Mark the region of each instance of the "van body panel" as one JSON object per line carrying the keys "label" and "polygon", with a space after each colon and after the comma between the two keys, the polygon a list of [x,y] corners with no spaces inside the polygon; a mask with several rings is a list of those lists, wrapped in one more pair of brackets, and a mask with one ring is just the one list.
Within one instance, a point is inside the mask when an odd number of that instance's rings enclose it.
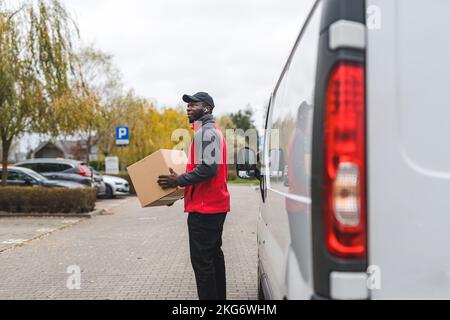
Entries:
{"label": "van body panel", "polygon": [[368,190],[369,205],[368,210],[369,264],[380,268],[381,287],[370,291],[372,299],[450,299],[450,234],[449,230],[450,222],[450,151],[448,147],[450,108],[448,96],[450,68],[450,42],[441,36],[450,34],[450,2],[446,0],[427,1],[423,0],[367,0],[367,5],[379,10],[381,27],[368,31],[367,64],[367,112]]}
{"label": "van body panel", "polygon": [[287,289],[287,298],[291,300],[307,300],[311,298],[314,294],[312,286],[312,278],[305,278],[305,270],[309,270],[310,266],[301,265],[299,264],[311,263],[311,259],[306,254],[298,258],[293,248],[289,248],[288,257],[288,261],[286,273],[286,277],[285,281]]}
{"label": "van body panel", "polygon": [[[284,285],[287,252],[289,244],[288,235],[281,238],[275,236],[285,234],[287,232],[279,232],[283,229],[284,217],[272,217],[267,215],[271,213],[275,214],[278,211],[270,211],[270,207],[265,205],[262,209],[262,220],[259,226],[258,232],[260,232],[262,241],[260,248],[260,253],[263,257],[264,267],[264,271],[267,275],[269,285],[270,285],[273,298],[279,300],[284,298],[286,294],[286,288]],[[289,226],[284,226],[285,230],[289,230]],[[271,199],[275,197],[270,196]]]}

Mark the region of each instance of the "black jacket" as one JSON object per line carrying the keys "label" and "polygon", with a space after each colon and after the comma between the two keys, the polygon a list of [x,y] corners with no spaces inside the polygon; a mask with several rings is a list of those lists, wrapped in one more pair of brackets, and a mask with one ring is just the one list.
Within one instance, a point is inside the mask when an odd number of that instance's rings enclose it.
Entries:
{"label": "black jacket", "polygon": [[192,185],[208,180],[217,175],[218,169],[218,164],[221,158],[220,151],[221,153],[221,139],[215,127],[215,123],[214,118],[211,114],[207,114],[198,120],[202,125],[201,129],[196,132],[194,136],[194,140],[195,160],[198,165],[193,171],[179,175],[177,179],[178,183],[181,187]]}

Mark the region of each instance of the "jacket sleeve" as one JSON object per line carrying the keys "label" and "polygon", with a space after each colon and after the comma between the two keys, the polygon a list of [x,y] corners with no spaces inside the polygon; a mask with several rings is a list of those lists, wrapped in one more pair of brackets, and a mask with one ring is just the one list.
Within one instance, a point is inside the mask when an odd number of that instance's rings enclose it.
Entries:
{"label": "jacket sleeve", "polygon": [[178,176],[177,179],[179,186],[183,187],[196,184],[210,179],[217,175],[218,169],[218,165],[221,159],[221,155],[222,149],[220,136],[215,129],[206,129],[201,135],[199,134],[194,137],[195,163],[198,163],[197,167],[192,171]]}

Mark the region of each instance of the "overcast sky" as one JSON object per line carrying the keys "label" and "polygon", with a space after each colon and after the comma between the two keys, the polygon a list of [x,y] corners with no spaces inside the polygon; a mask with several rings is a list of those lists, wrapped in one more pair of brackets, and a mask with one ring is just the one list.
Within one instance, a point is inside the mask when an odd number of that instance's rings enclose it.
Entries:
{"label": "overcast sky", "polygon": [[[236,111],[250,104],[256,112],[255,120],[258,127],[262,126],[264,109],[308,12],[315,0],[62,0],[79,25],[83,45],[93,44],[96,48],[113,55],[115,64],[122,72],[127,89],[133,89],[139,96],[157,100],[159,107],[179,105],[183,93],[193,94],[199,91],[207,91],[214,97],[216,106],[215,115]],[[26,135],[21,149],[35,148],[41,138]]]}
{"label": "overcast sky", "polygon": [[270,95],[313,0],[131,0],[63,0],[71,13],[75,16],[80,28],[82,41],[87,44],[93,43],[96,47],[114,56],[114,61],[123,74],[126,86],[134,89],[137,94],[144,97],[156,99],[159,106],[174,106],[181,102],[181,94],[208,91],[215,98],[216,114],[237,110],[251,104],[259,114],[255,120],[261,122],[263,108]]}

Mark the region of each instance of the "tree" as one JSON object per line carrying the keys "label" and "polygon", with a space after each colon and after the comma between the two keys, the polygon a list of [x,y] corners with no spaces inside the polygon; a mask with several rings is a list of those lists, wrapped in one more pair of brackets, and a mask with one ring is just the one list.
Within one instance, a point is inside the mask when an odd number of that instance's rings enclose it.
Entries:
{"label": "tree", "polygon": [[[76,55],[75,64],[75,77],[71,79],[72,89],[68,94],[60,99],[57,104],[58,123],[60,124],[60,133],[69,134],[75,131],[80,138],[86,142],[86,151],[85,161],[89,163],[92,146],[96,144],[109,145],[109,139],[112,133],[112,127],[118,120],[122,113],[117,111],[118,105],[117,106],[118,98],[122,93],[122,86],[120,73],[113,65],[111,56],[98,50],[91,46],[80,49]],[[107,149],[105,154],[110,153]]]}
{"label": "tree", "polygon": [[153,103],[147,100],[129,96],[129,98],[126,114],[125,122],[130,128],[130,145],[127,149],[126,154],[126,159],[127,163],[133,163],[147,156],[160,149],[170,149],[176,146],[178,142],[172,140],[172,134],[175,130],[180,129],[191,130],[184,110],[180,108],[166,108],[160,111],[155,107]]}
{"label": "tree", "polygon": [[226,130],[231,129],[235,129],[236,127],[230,115],[226,114],[225,114],[218,119],[217,122],[218,127],[219,127],[223,134],[226,134]]}
{"label": "tree", "polygon": [[[113,65],[112,56],[90,46],[83,48],[77,56],[77,60],[79,67],[79,75],[84,93],[88,103],[85,107],[80,109],[92,120],[84,122],[82,126],[87,149],[87,157],[86,161],[90,161],[89,156],[92,146],[97,143],[110,138],[114,123],[118,122],[122,114],[118,109],[120,106],[116,105],[117,99],[122,95],[123,87],[120,71]],[[95,97],[95,101],[88,98]]]}
{"label": "tree", "polygon": [[253,119],[253,115],[254,113],[249,104],[246,109],[242,111],[243,110],[240,110],[236,113],[231,113],[230,116],[237,129],[241,129],[245,131],[255,128]]}
{"label": "tree", "polygon": [[[115,132],[114,127],[122,125],[127,125],[131,128],[138,122],[143,121],[142,114],[139,114],[139,110],[141,102],[135,97],[133,92],[129,90],[126,94],[118,95],[112,99],[110,103],[108,103],[108,107],[102,107],[101,112],[100,123],[97,140],[99,149],[105,158],[106,157],[112,155],[118,155],[114,152],[115,144]],[[134,132],[131,132],[132,136],[134,137]]]}
{"label": "tree", "polygon": [[147,156],[160,149],[171,149],[177,145],[179,141],[172,141],[172,135],[175,130],[180,129],[186,129],[190,133],[190,126],[184,109],[180,107],[174,108],[166,108],[159,110],[155,105],[153,101],[138,97],[131,91],[125,95],[116,99],[114,111],[117,122],[113,122],[108,131],[109,135],[104,135],[109,139],[102,139],[99,146],[105,156],[120,156],[120,149],[114,146],[115,137],[112,128],[118,125],[124,125],[130,127],[130,145],[124,149],[124,156],[126,163],[131,164]]}
{"label": "tree", "polygon": [[[86,154],[84,160],[88,163],[90,160],[89,155],[90,155],[92,147],[96,142],[96,137],[101,120],[101,105],[98,98],[95,93],[81,86],[81,87],[77,85],[68,96],[57,103],[58,109],[58,119],[59,123],[66,123],[66,126],[62,127],[61,133],[69,134],[76,131],[81,138],[86,142]],[[60,118],[66,118],[64,121]]]}
{"label": "tree", "polygon": [[[29,129],[41,133],[57,133],[58,127],[55,123],[55,102],[70,91],[69,78],[73,68],[73,38],[79,34],[75,23],[70,18],[65,9],[58,0],[43,0],[22,2],[15,10],[5,9],[4,1],[0,2],[0,136],[2,143],[2,165],[6,167],[12,141]],[[2,169],[2,184],[6,186],[7,171]]]}
{"label": "tree", "polygon": [[104,157],[111,155],[115,146],[115,132],[114,128],[117,126],[126,124],[125,118],[127,107],[127,95],[115,98],[111,103],[113,107],[109,108],[101,108],[101,113],[99,129],[97,138],[97,142],[99,149],[102,153]]}

